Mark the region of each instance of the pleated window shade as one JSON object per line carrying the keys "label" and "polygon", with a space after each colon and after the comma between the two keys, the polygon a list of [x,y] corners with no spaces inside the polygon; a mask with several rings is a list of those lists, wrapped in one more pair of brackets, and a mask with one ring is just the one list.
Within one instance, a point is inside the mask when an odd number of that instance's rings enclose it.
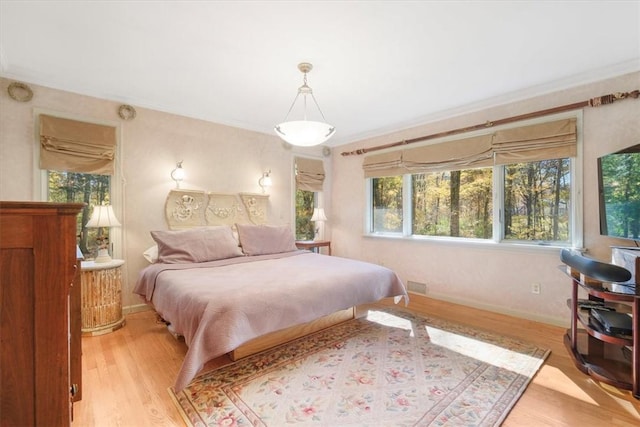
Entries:
{"label": "pleated window shade", "polygon": [[395,176],[410,173],[432,172],[446,170],[457,170],[560,158],[575,157],[577,152],[577,139],[576,118],[560,120],[502,130],[489,134],[468,138],[458,139],[441,143],[392,151],[365,157],[362,165],[366,177]]}
{"label": "pleated window shade", "polygon": [[40,169],[74,172],[112,175],[114,171],[114,162],[117,142],[116,137],[116,127],[95,124],[40,114]]}
{"label": "pleated window shade", "polygon": [[405,150],[403,157],[403,163],[409,172],[421,172],[427,170],[431,171],[444,170],[454,170],[467,169],[477,167],[489,166],[493,163],[491,145],[491,134],[482,136],[457,140],[444,143],[436,144]]}
{"label": "pleated window shade", "polygon": [[402,175],[409,172],[403,167],[403,149],[390,152],[368,156],[364,158],[363,169],[367,178],[375,177],[394,176]]}
{"label": "pleated window shade", "polygon": [[301,190],[316,192],[320,192],[323,191],[323,186],[325,175],[323,161],[321,160],[297,157],[295,158],[296,168],[296,189]]}
{"label": "pleated window shade", "polygon": [[573,157],[577,156],[577,139],[576,118],[543,123],[534,125],[502,130],[494,133],[492,144],[495,157],[495,164],[499,165],[515,163],[528,162],[560,158]]}

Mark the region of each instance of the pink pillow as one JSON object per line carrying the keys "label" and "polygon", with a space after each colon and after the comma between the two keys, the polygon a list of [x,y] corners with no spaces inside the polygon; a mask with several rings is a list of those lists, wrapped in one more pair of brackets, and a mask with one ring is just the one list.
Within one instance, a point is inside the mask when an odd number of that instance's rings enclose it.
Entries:
{"label": "pink pillow", "polygon": [[242,250],[246,255],[263,255],[289,252],[297,250],[293,233],[289,226],[246,225],[240,224],[236,224],[237,229]]}
{"label": "pink pillow", "polygon": [[195,263],[244,256],[238,245],[238,241],[234,237],[231,228],[227,226],[217,226],[175,231],[152,231],[151,235],[158,247],[158,263]]}

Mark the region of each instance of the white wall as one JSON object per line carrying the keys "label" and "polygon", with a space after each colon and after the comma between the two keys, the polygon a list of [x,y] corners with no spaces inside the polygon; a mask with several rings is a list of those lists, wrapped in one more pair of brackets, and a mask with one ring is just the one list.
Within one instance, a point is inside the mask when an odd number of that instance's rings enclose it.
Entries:
{"label": "white wall", "polygon": [[[436,133],[582,101],[611,93],[632,91],[640,88],[640,72],[479,111],[339,147],[333,152],[332,223],[332,248],[336,255],[357,258],[386,265],[396,271],[405,282],[409,280],[427,284],[428,296],[558,324],[566,324],[569,315],[566,303],[570,290],[570,282],[557,268],[560,263],[558,249],[536,248],[514,250],[501,247],[489,248],[453,243],[414,241],[367,237],[363,236],[365,197],[365,182],[362,167],[363,156],[341,156],[341,152],[379,145]],[[584,243],[591,257],[610,260],[610,245],[630,245],[628,241],[599,236],[596,158],[602,155],[640,142],[640,99],[629,99],[596,108],[584,107],[583,123],[584,223]],[[542,284],[540,295],[530,293],[533,282]]]}
{"label": "white wall", "polygon": [[[126,307],[142,302],[131,292],[140,271],[147,264],[141,253],[153,244],[149,231],[167,228],[164,216],[164,203],[169,190],[176,187],[169,175],[181,159],[187,176],[180,188],[228,193],[247,192],[261,193],[258,181],[264,171],[272,169],[273,186],[269,191],[269,222],[273,224],[293,224],[293,157],[296,153],[322,157],[318,148],[301,151],[285,147],[278,137],[137,107],[137,117],[130,121],[121,120],[117,114],[119,103],[80,95],[31,84],[35,97],[29,102],[23,103],[12,100],[6,92],[11,81],[0,78],[0,200],[37,200],[33,181],[38,171],[34,166],[35,152],[38,148],[34,127],[34,111],[42,111],[101,122],[112,122],[120,126],[121,162],[123,178],[124,208],[121,217],[124,246],[121,255],[126,261],[122,300]],[[330,171],[330,158],[325,158],[325,167]]]}

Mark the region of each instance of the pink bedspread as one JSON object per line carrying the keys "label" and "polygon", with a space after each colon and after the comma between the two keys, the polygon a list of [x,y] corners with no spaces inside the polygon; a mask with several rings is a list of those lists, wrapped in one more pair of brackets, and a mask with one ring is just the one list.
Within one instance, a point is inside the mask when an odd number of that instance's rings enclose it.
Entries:
{"label": "pink bedspread", "polygon": [[176,333],[183,335],[189,347],[174,387],[177,392],[185,387],[203,367],[206,362],[230,351],[256,337],[302,323],[357,305],[374,302],[386,297],[402,297],[408,302],[407,290],[396,274],[390,269],[365,262],[301,251],[284,254],[235,258],[226,260],[194,264],[152,264],[142,271],[134,291],[152,304],[157,312],[171,324]]}

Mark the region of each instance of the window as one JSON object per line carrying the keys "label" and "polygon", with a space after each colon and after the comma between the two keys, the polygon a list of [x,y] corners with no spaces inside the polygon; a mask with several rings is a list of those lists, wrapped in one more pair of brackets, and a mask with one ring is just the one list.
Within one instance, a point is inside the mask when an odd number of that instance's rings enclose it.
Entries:
{"label": "window", "polygon": [[104,175],[47,170],[47,201],[63,203],[68,202],[85,203],[86,205],[82,212],[77,218],[77,227],[78,245],[86,259],[93,258],[98,249],[97,236],[109,238],[109,229],[84,228],[90,217],[92,206],[111,203],[111,175]]}
{"label": "window", "polygon": [[371,213],[372,221],[372,231],[379,233],[401,233],[403,229],[403,180],[401,176],[385,177],[372,179],[372,209]]}
{"label": "window", "polygon": [[577,113],[573,114],[570,118],[502,129],[472,137],[370,156],[362,163],[368,182],[368,231],[375,234],[483,240],[498,242],[530,243],[563,246],[581,246],[580,207],[576,200],[580,172],[577,166]]}
{"label": "window", "polygon": [[492,196],[492,168],[480,168],[467,170],[437,172],[412,175],[412,201],[413,217],[412,230],[415,235],[460,237],[488,239],[492,237],[492,217],[493,213]]}
{"label": "window", "polygon": [[117,166],[117,127],[76,120],[43,114],[38,114],[38,161],[41,172],[38,176],[40,181],[38,188],[40,192],[38,199],[61,203],[70,202],[86,203],[86,207],[78,218],[77,232],[78,244],[86,259],[92,259],[97,252],[97,237],[107,237],[112,243],[114,252],[120,252],[121,236],[119,229],[87,229],[84,225],[88,222],[94,205],[111,204],[117,212],[122,196],[118,187],[112,184],[121,180]]}
{"label": "window", "polygon": [[504,240],[514,240],[555,242],[570,243],[570,206],[571,194],[570,171],[570,159],[566,158],[508,165],[504,167]]}
{"label": "window", "polygon": [[295,208],[296,228],[295,232],[297,240],[313,240],[317,233],[316,226],[311,220],[314,211],[314,207],[318,207],[323,189],[325,175],[323,161],[319,159],[315,159],[296,157],[294,167],[296,185],[295,198]]}
{"label": "window", "polygon": [[[403,176],[374,178],[370,180],[372,198],[371,229],[374,233],[401,233],[403,229],[403,211],[411,211],[411,236],[438,236],[515,241],[532,241],[565,244],[570,243],[571,211],[570,158],[456,171],[445,171],[410,175],[411,189],[410,203],[403,202]],[[494,182],[493,177],[494,171],[504,178],[497,191],[504,195],[497,200],[493,199]],[[500,223],[504,225],[495,238],[493,223],[494,211],[505,213]]]}
{"label": "window", "polygon": [[315,203],[316,193],[311,191],[296,189],[296,205],[295,203],[296,210],[296,240],[313,240],[315,236],[315,231],[313,222],[311,220]]}

